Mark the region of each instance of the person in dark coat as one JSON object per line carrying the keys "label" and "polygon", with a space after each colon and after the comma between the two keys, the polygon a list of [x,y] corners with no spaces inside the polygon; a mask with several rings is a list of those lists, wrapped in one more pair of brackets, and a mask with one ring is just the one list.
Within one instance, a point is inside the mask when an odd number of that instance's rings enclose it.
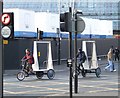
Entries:
{"label": "person in dark coat", "polygon": [[83,72],[84,70],[83,63],[85,62],[86,58],[85,52],[81,50],[83,49],[79,48],[78,51],[77,56],[76,56],[79,60],[79,68],[82,67]]}
{"label": "person in dark coat", "polygon": [[116,47],[114,50],[115,57],[115,61],[118,60],[119,62],[119,54],[120,52],[118,48]]}

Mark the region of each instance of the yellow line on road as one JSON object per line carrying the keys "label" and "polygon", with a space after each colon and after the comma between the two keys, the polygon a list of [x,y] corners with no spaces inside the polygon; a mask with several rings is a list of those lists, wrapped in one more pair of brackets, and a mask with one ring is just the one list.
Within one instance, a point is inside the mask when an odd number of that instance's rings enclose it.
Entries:
{"label": "yellow line on road", "polygon": [[104,87],[98,86],[94,86],[84,85],[80,85],[80,87],[93,88],[97,89],[98,88],[103,90],[97,90],[87,91],[90,93],[95,93],[103,91],[118,91],[120,89],[116,88]]}
{"label": "yellow line on road", "polygon": [[49,90],[55,90],[53,91],[57,90],[55,91],[61,91],[65,92],[67,91],[63,89],[59,87],[60,88],[46,88]]}
{"label": "yellow line on road", "polygon": [[120,84],[120,83],[117,82],[119,81],[114,82],[102,81],[89,81],[92,82],[96,82],[94,83],[98,82],[102,83],[101,82],[105,84],[106,82],[107,86],[109,84],[116,84],[116,85]]}
{"label": "yellow line on road", "polygon": [[[22,87],[33,88],[38,89],[36,90],[25,91],[19,92],[13,92],[5,90],[3,92],[11,94],[24,94],[36,91],[42,91],[47,92],[47,90],[54,90],[54,92],[57,91],[65,92],[67,91],[63,89],[65,88],[58,87],[60,88],[54,88],[50,87],[52,88],[48,87],[38,86],[26,85],[22,85],[16,84],[16,86]],[[15,84],[11,83],[8,83],[6,84],[13,85],[15,86]],[[54,86],[53,85],[53,87],[54,87]],[[43,89],[44,89],[44,90],[43,91]]]}
{"label": "yellow line on road", "polygon": [[[52,83],[51,84],[45,84],[41,86],[50,86],[53,85],[54,86],[54,85],[58,85],[58,84],[65,84],[65,85],[68,85],[69,83],[64,83],[64,82],[54,82],[52,81]],[[18,83],[16,84],[16,83],[7,83],[8,82],[4,83],[4,85],[17,85],[17,86],[23,86],[21,84]],[[35,83],[32,83],[35,84]],[[25,82],[24,82],[25,83]],[[28,83],[28,82],[27,83]],[[25,84],[24,85],[25,85]],[[28,84],[27,84],[28,85]]]}
{"label": "yellow line on road", "polygon": [[104,87],[98,86],[94,85],[96,86],[84,85],[80,85],[80,87],[86,87],[97,88],[109,89],[108,90],[110,89],[111,90],[116,89],[114,90],[118,90],[118,88],[114,88]]}
{"label": "yellow line on road", "polygon": [[[95,93],[107,91],[109,90],[93,90],[91,91],[87,91],[90,93]],[[118,91],[118,89],[108,89],[112,91],[113,90]]]}
{"label": "yellow line on road", "polygon": [[34,92],[39,92],[39,94],[47,94],[45,95],[53,94],[57,94],[58,92],[53,91],[55,92],[46,92],[48,91],[43,92],[40,90],[32,90],[19,92],[15,92],[4,90],[4,95],[7,94],[13,94],[14,95],[19,94],[23,94],[21,95],[26,94],[32,95],[36,93]]}

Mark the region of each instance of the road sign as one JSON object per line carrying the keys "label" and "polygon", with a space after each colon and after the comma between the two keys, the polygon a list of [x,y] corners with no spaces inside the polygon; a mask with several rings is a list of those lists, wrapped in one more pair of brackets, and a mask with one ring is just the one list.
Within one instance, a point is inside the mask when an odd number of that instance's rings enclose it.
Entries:
{"label": "road sign", "polygon": [[1,36],[2,34],[3,38],[9,38],[11,34],[11,31],[9,27],[8,26],[4,26],[1,31]]}
{"label": "road sign", "polygon": [[3,44],[6,45],[8,44],[8,40],[3,40]]}
{"label": "road sign", "polygon": [[1,30],[1,34],[3,38],[7,39],[8,38],[13,39],[14,37],[14,13],[10,12],[8,13],[2,13],[1,20],[2,25]]}
{"label": "road sign", "polygon": [[2,15],[2,19],[1,20],[4,25],[8,25],[10,22],[10,18],[9,14],[6,14],[6,13]]}

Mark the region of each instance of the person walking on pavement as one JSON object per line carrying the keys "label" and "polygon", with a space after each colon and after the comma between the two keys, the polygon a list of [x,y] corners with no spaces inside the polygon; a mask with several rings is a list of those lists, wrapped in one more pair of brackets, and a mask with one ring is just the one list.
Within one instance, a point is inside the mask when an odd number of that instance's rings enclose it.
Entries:
{"label": "person walking on pavement", "polygon": [[114,66],[113,61],[113,50],[114,49],[110,48],[107,55],[108,63],[108,64],[105,68],[106,71],[109,67],[110,68],[110,72],[116,71],[113,66]]}
{"label": "person walking on pavement", "polygon": [[118,60],[119,62],[119,54],[120,52],[118,48],[116,47],[114,51],[115,57],[115,61]]}
{"label": "person walking on pavement", "polygon": [[111,61],[112,59],[113,70],[116,71],[114,64],[113,60],[114,62],[114,55],[113,55],[115,51],[114,50],[113,46],[110,47],[112,48],[110,48],[112,52],[112,56]]}

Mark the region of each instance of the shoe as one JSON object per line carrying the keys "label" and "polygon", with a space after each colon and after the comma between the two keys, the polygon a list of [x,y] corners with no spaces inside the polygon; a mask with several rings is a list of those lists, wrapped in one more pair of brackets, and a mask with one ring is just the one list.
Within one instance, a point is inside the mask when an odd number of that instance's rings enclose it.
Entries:
{"label": "shoe", "polygon": [[116,69],[112,70],[115,72],[116,72]]}
{"label": "shoe", "polygon": [[34,72],[29,72],[29,75],[36,75],[36,73]]}
{"label": "shoe", "polygon": [[32,72],[32,75],[36,75],[36,73],[34,72]]}
{"label": "shoe", "polygon": [[27,77],[29,77],[29,75],[24,76]]}
{"label": "shoe", "polygon": [[29,77],[29,75],[30,74],[26,73],[25,77]]}
{"label": "shoe", "polygon": [[107,69],[108,68],[103,69],[106,71]]}

